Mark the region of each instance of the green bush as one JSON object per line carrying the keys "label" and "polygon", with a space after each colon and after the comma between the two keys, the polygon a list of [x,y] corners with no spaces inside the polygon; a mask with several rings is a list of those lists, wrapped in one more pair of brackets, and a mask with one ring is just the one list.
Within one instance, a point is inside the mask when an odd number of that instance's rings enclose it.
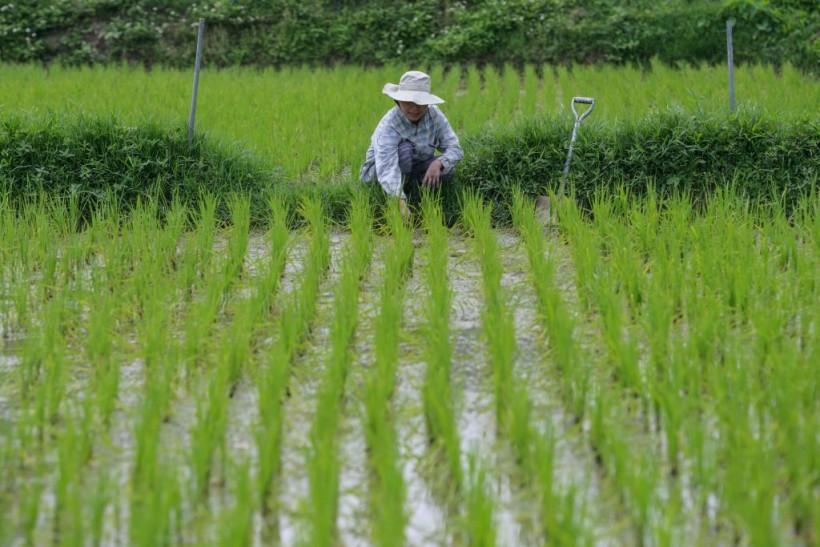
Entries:
{"label": "green bush", "polygon": [[[0,188],[12,203],[38,199],[41,195],[60,196],[76,195],[86,216],[101,204],[115,201],[127,210],[139,199],[158,198],[167,204],[175,195],[185,203],[196,203],[204,190],[220,198],[234,192],[251,193],[256,218],[266,215],[264,200],[267,191],[286,188],[280,173],[265,168],[257,161],[237,148],[223,146],[205,137],[197,137],[189,147],[186,128],[163,126],[151,123],[134,127],[123,126],[116,118],[98,119],[81,116],[62,116],[50,115],[42,119],[32,119],[16,116],[0,120]],[[219,214],[226,219],[228,209],[222,208]]]}
{"label": "green bush", "polygon": [[[610,128],[587,121],[579,131],[570,168],[569,184],[582,203],[589,204],[596,191],[619,191],[622,187],[635,195],[643,195],[650,187],[659,193],[686,192],[697,200],[722,185],[733,184],[738,191],[752,198],[780,197],[790,206],[816,185],[820,169],[820,127],[815,117],[787,125],[754,112],[740,112],[735,115],[709,118],[669,111]],[[464,146],[467,153],[451,191],[455,196],[464,188],[475,188],[488,200],[496,204],[496,219],[503,222],[509,220],[506,205],[511,202],[512,187],[517,184],[531,197],[559,189],[573,122],[567,118],[544,118],[466,138]]]}
{"label": "green bush", "polygon": [[[149,123],[138,127],[124,127],[117,119],[51,115],[38,120],[15,116],[0,121],[0,189],[12,204],[39,199],[43,196],[76,196],[86,218],[98,206],[115,202],[127,212],[140,199],[158,199],[166,205],[175,197],[195,208],[204,191],[214,195],[222,204],[217,212],[222,220],[230,219],[224,198],[235,192],[250,194],[253,224],[266,225],[268,193],[277,191],[294,211],[305,192],[317,194],[330,218],[343,223],[353,192],[369,191],[374,214],[387,199],[380,187],[349,180],[331,183],[286,180],[280,172],[236,147],[228,147],[201,135],[189,147],[185,129]],[[813,119],[786,125],[749,111],[726,117],[704,118],[668,111],[612,128],[586,121],[575,144],[569,184],[582,204],[588,204],[596,192],[617,192],[624,188],[638,197],[651,188],[659,193],[684,192],[699,200],[722,185],[734,184],[736,190],[752,198],[782,198],[788,207],[816,186],[820,165],[820,125]],[[565,117],[548,117],[463,138],[466,155],[452,183],[441,189],[447,222],[456,222],[462,190],[475,189],[493,206],[496,222],[508,223],[513,187],[518,186],[531,198],[559,188],[572,122]]]}

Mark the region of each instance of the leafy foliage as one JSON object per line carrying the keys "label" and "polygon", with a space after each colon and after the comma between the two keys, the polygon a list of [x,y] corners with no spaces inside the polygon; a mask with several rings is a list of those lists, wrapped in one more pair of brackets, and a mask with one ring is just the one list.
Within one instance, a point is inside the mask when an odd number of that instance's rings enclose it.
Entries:
{"label": "leafy foliage", "polygon": [[[320,184],[287,179],[280,171],[267,169],[260,160],[236,147],[227,147],[200,135],[189,147],[184,129],[152,123],[126,128],[115,119],[52,115],[37,121],[17,116],[0,120],[0,188],[13,202],[36,201],[41,195],[74,196],[86,218],[98,205],[117,202],[126,210],[153,196],[169,204],[174,196],[196,209],[204,190],[218,199],[217,218],[223,221],[231,217],[224,198],[238,191],[250,195],[252,221],[255,225],[267,222],[267,199],[275,192],[287,207],[295,208],[305,192],[316,196],[330,218],[344,223],[352,196],[362,185],[354,180]],[[639,196],[651,189],[662,194],[685,192],[697,200],[728,183],[751,198],[781,196],[786,206],[794,205],[816,185],[820,167],[820,125],[810,117],[793,123],[780,122],[751,110],[734,115],[709,117],[668,111],[612,126],[585,122],[576,141],[568,180],[580,202],[589,206],[596,192],[611,193],[624,188]],[[494,220],[508,224],[513,191],[517,185],[531,198],[559,188],[572,125],[566,117],[548,116],[463,137],[466,154],[452,182],[440,189],[445,220],[450,225],[460,217],[459,197],[466,188],[476,191],[493,205]],[[367,185],[371,211],[377,212],[387,199],[379,185]]]}
{"label": "leafy foliage", "polygon": [[[754,112],[740,112],[736,115],[706,118],[670,110],[610,128],[588,122],[581,129],[575,144],[569,178],[578,199],[589,205],[596,191],[615,191],[615,185],[637,195],[644,194],[650,186],[660,193],[687,192],[696,200],[722,185],[733,183],[738,191],[752,197],[782,196],[787,204],[794,204],[816,184],[820,168],[820,127],[814,119],[807,119],[791,124],[781,123]],[[512,203],[512,187],[518,183],[526,194],[534,196],[557,190],[560,183],[572,126],[570,120],[551,117],[469,137],[464,147],[469,151],[451,191],[458,192],[463,187],[475,189],[496,204],[496,219],[507,221],[508,214],[502,205]]]}
{"label": "leafy foliage", "polygon": [[[50,116],[35,121],[17,115],[0,121],[0,187],[13,201],[36,200],[40,194],[77,196],[82,210],[86,215],[96,207],[113,199],[128,210],[141,198],[158,197],[168,204],[176,194],[184,203],[196,203],[204,190],[220,199],[233,192],[246,192],[251,194],[255,219],[266,216],[264,195],[281,183],[279,173],[261,170],[257,161],[238,150],[219,145],[204,137],[197,137],[189,147],[185,129],[150,123],[133,127],[124,126],[114,118],[94,118],[83,116]],[[223,203],[217,213],[225,220],[230,214]]]}
{"label": "leafy foliage", "polygon": [[207,0],[195,3],[172,0],[134,3],[121,0],[59,1],[21,0],[0,6],[0,61],[80,64],[122,62],[189,67],[193,61],[197,20],[205,17],[208,27],[204,62],[215,66],[350,63],[373,65],[391,62],[463,62],[572,64],[577,63],[646,63],[655,56],[666,62],[721,62],[725,57],[725,20],[734,19],[737,62],[790,63],[812,73],[820,64],[820,15],[811,2],[744,0],[681,0],[660,3],[643,0],[626,3],[609,0],[416,0],[410,2],[363,0],[268,0],[264,2]]}

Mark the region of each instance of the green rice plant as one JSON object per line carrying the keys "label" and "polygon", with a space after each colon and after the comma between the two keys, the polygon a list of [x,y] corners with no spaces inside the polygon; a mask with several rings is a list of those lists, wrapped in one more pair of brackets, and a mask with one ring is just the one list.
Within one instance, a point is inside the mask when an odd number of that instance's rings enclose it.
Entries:
{"label": "green rice plant", "polygon": [[57,297],[51,300],[44,311],[45,315],[41,341],[41,375],[38,380],[42,387],[36,397],[39,418],[43,428],[49,423],[56,423],[59,418],[61,404],[65,394],[67,378],[67,374],[65,341],[63,336],[64,302],[63,297]]}
{"label": "green rice plant", "polygon": [[[269,296],[268,289],[261,286],[271,281],[278,285],[279,275],[284,267],[284,254],[277,250],[270,255],[274,258],[281,258],[282,262],[269,265],[275,277],[271,280],[265,275],[259,276],[251,297],[246,302],[239,302],[231,324],[225,331],[218,345],[219,356],[216,368],[209,382],[207,400],[198,400],[197,420],[192,432],[190,456],[193,473],[194,496],[203,499],[209,491],[209,484],[213,471],[214,453],[223,450],[228,417],[227,412],[231,396],[235,389],[245,365],[249,359],[251,339],[255,325],[264,309],[256,300],[261,297]],[[235,195],[228,200],[228,207],[234,223],[228,242],[227,257],[222,266],[221,283],[216,284],[221,288],[220,298],[225,298],[243,270],[248,238],[250,203],[248,197]],[[207,311],[215,312],[216,292],[210,292],[206,301]],[[210,330],[210,322],[198,323],[199,333]]]}
{"label": "green rice plant", "polygon": [[89,534],[91,545],[101,545],[103,542],[103,537],[105,522],[105,516],[106,510],[112,502],[113,494],[113,485],[108,470],[102,470],[98,475],[93,497],[90,502],[88,509],[89,513],[88,520]]}
{"label": "green rice plant", "polygon": [[[170,310],[167,305],[174,288],[172,284],[167,285],[160,283],[145,302],[143,318],[138,326],[139,350],[144,372],[144,393],[135,429],[136,446],[131,474],[132,494],[132,516],[134,512],[133,507],[155,489],[165,489],[163,482],[154,482],[157,478],[157,470],[162,460],[160,432],[162,424],[170,412],[173,395],[172,384],[179,362],[179,356],[176,344],[171,342],[169,330]],[[162,276],[156,273],[157,278]]]}
{"label": "green rice plant", "polygon": [[539,90],[540,84],[535,66],[529,64],[524,67],[522,96],[520,105],[519,106],[521,118],[525,119],[534,117],[539,110]]}
{"label": "green rice plant", "polygon": [[569,486],[565,492],[560,492],[555,483],[555,470],[554,466],[555,450],[555,439],[550,431],[545,436],[534,431],[530,435],[532,450],[531,474],[539,496],[539,505],[537,510],[544,536],[549,543],[559,545],[591,544],[589,531],[585,524],[585,517],[583,510],[579,512],[576,500],[576,486]]}
{"label": "green rice plant", "polygon": [[494,546],[497,542],[497,532],[494,520],[495,504],[488,486],[487,472],[472,453],[469,458],[468,477],[469,485],[465,502],[466,517],[465,543],[477,546]]}
{"label": "green rice plant", "polygon": [[443,224],[443,216],[439,202],[429,192],[422,195],[422,206],[425,230],[427,235],[428,266],[425,273],[427,290],[425,339],[427,368],[423,392],[423,398],[426,426],[431,445],[444,447],[449,475],[454,490],[459,491],[462,487],[461,451],[454,409],[454,394],[451,379],[452,343],[450,339],[450,313],[453,297],[448,275],[449,233]]}
{"label": "green rice plant", "polygon": [[77,545],[84,544],[86,536],[86,520],[84,512],[82,479],[83,468],[91,456],[93,417],[92,403],[86,403],[83,408],[75,411],[75,415],[68,411],[65,425],[62,429],[57,449],[58,455],[58,474],[55,484],[55,526],[58,537]]}
{"label": "green rice plant", "polygon": [[329,265],[329,241],[324,213],[321,205],[315,196],[306,195],[299,210],[301,215],[307,221],[311,234],[310,245],[301,284],[283,303],[279,319],[279,335],[271,349],[267,365],[257,374],[257,387],[259,394],[259,425],[256,436],[259,457],[258,488],[259,504],[266,510],[271,510],[270,497],[274,487],[273,480],[280,467],[280,450],[282,438],[283,411],[282,402],[286,396],[291,364],[298,354],[300,345],[310,332],[310,326],[315,314],[319,286]]}
{"label": "green rice plant", "polygon": [[230,289],[230,283],[239,277],[243,269],[245,255],[247,248],[248,234],[250,222],[250,198],[245,195],[233,195],[228,198],[227,202],[233,228],[228,242],[227,259],[223,267],[224,275],[227,280],[225,291]]}
{"label": "green rice plant", "polygon": [[180,488],[175,470],[169,462],[159,460],[141,482],[132,486],[129,520],[128,538],[131,545],[150,546],[179,543],[180,539],[174,533],[180,527],[181,513],[181,503]]}
{"label": "green rice plant", "polygon": [[106,425],[110,424],[112,415],[118,396],[119,387],[120,365],[118,359],[113,358],[114,336],[114,311],[115,305],[110,295],[102,287],[95,291],[95,297],[89,311],[85,352],[92,368],[92,390],[98,402],[98,411],[101,421]]}
{"label": "green rice plant", "polygon": [[221,364],[214,372],[208,385],[207,396],[197,400],[197,419],[191,433],[190,462],[192,473],[192,490],[194,499],[204,502],[210,490],[210,482],[213,475],[214,459],[215,452],[223,448],[228,418],[227,411],[230,398],[228,388],[230,369],[228,364]]}
{"label": "green rice plant", "polygon": [[225,546],[241,546],[252,545],[254,541],[253,510],[253,495],[250,474],[250,466],[248,461],[240,464],[236,464],[233,475],[236,482],[233,487],[234,506],[222,512],[219,533],[219,544]]}
{"label": "green rice plant", "polygon": [[339,469],[337,432],[348,369],[351,360],[350,349],[357,325],[360,283],[369,267],[373,246],[370,212],[366,194],[361,193],[356,196],[349,215],[351,232],[342,266],[341,275],[334,291],[334,308],[331,329],[331,351],[322,380],[316,413],[310,432],[310,450],[307,463],[310,486],[309,512],[310,516],[310,545],[327,545],[335,542],[339,486]]}
{"label": "green rice plant", "polygon": [[402,219],[397,202],[391,202],[386,213],[387,226],[392,237],[390,246],[385,254],[379,303],[379,312],[376,320],[374,346],[375,364],[367,379],[364,395],[365,415],[365,435],[372,478],[370,495],[371,523],[371,532],[374,542],[382,544],[403,544],[406,521],[404,506],[405,486],[398,460],[398,441],[392,414],[389,409],[395,383],[399,337],[402,320],[405,281],[412,265],[413,255],[412,232]]}
{"label": "green rice plant", "polygon": [[512,214],[514,225],[523,238],[537,300],[539,313],[546,327],[553,358],[561,373],[564,392],[569,402],[569,408],[577,424],[582,422],[586,408],[591,379],[587,360],[582,357],[574,340],[575,323],[568,311],[555,281],[555,265],[548,258],[549,249],[540,224],[536,217],[534,207],[525,203],[525,198],[519,190],[513,193]]}
{"label": "green rice plant", "polygon": [[[38,520],[40,516],[43,493],[45,489],[45,482],[38,480],[28,480],[23,482],[20,486],[18,494],[19,527],[21,537],[27,544],[35,544],[35,540]],[[36,462],[32,471],[32,475],[39,476],[45,472],[41,462]]]}
{"label": "green rice plant", "polygon": [[479,256],[482,274],[482,283],[485,303],[482,312],[483,332],[487,342],[489,357],[493,372],[494,389],[496,405],[496,417],[499,428],[507,429],[510,409],[514,394],[513,364],[515,360],[516,342],[512,315],[505,304],[501,285],[502,267],[498,241],[491,229],[490,208],[482,204],[479,197],[474,192],[463,195],[462,216],[466,225],[473,237],[474,250]]}
{"label": "green rice plant", "polygon": [[511,63],[505,63],[503,69],[501,87],[499,94],[499,106],[495,117],[500,123],[504,124],[518,117],[519,111],[520,96],[522,89],[521,78],[517,69]]}

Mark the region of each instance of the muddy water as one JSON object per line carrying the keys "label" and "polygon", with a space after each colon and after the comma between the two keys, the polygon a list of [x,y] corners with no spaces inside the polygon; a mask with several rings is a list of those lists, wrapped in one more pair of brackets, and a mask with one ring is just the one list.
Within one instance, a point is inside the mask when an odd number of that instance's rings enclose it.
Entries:
{"label": "muddy water", "polygon": [[[480,266],[467,237],[452,235],[449,262],[450,281],[454,296],[451,317],[451,338],[453,345],[452,380],[465,473],[469,455],[475,455],[490,474],[499,544],[510,545],[537,543],[530,522],[534,496],[510,484],[515,467],[509,443],[496,432],[492,380],[483,337],[481,313],[483,304]],[[400,463],[406,487],[407,543],[414,545],[452,544],[459,529],[462,509],[441,497],[435,483],[423,417],[422,392],[426,369],[423,355],[425,238],[418,232],[413,270],[407,281],[396,389],[392,403],[399,439]],[[528,385],[536,428],[551,431],[556,439],[556,480],[561,487],[572,485],[580,489],[579,502],[594,515],[599,487],[591,456],[567,422],[556,377],[538,317],[525,253],[514,233],[502,231],[498,233],[505,269],[502,283],[515,319],[517,342],[516,374]],[[321,286],[316,316],[309,339],[293,367],[289,397],[285,402],[285,425],[275,530],[279,542],[294,546],[306,537],[308,492],[306,459],[319,382],[327,362],[334,287],[339,274],[347,233],[332,234],[330,271]],[[365,416],[361,399],[366,375],[373,362],[373,327],[378,310],[382,255],[390,240],[378,238],[371,269],[361,287],[359,317],[339,427],[340,493],[338,524],[340,539],[345,545],[369,544],[368,476],[363,425]],[[229,405],[226,439],[228,466],[219,465],[211,499],[204,509],[193,509],[183,488],[183,509],[195,515],[184,522],[194,530],[181,533],[182,542],[212,542],[217,536],[218,514],[233,502],[223,482],[232,480],[230,462],[250,461],[252,477],[256,468],[255,432],[258,421],[258,395],[252,372],[266,365],[266,352],[277,337],[276,318],[277,304],[259,340]],[[134,431],[142,402],[145,372],[135,336],[126,337],[128,348],[121,348],[120,394],[114,422],[96,453],[118,484],[118,494],[107,514],[105,538],[111,543],[128,543],[128,490],[135,448]],[[176,480],[186,488],[190,479],[187,460],[190,449],[190,436],[209,378],[207,366],[178,381],[172,412],[162,431],[163,460],[177,470]],[[267,255],[268,242],[262,233],[250,237],[245,270],[215,328],[215,338],[229,323],[231,306],[242,305]],[[299,287],[307,240],[296,233],[276,301],[280,302]],[[0,357],[0,376],[9,377],[20,358],[6,346]],[[268,544],[270,521],[256,516],[255,544]],[[16,402],[14,393],[0,389],[0,416],[8,417]],[[556,273],[572,292],[571,262],[565,253]],[[53,493],[46,487],[41,522],[48,529]],[[183,337],[184,311],[174,319],[175,337]],[[215,354],[206,358],[212,367]],[[555,253],[566,252],[556,245]]]}

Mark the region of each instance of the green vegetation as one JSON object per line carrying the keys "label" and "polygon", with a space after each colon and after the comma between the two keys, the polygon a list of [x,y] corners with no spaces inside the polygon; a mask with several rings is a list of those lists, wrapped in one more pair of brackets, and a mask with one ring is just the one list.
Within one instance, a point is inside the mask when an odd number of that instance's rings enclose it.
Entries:
{"label": "green vegetation", "polygon": [[[753,112],[742,112],[730,117],[705,117],[672,112],[665,112],[607,129],[591,124],[582,128],[574,152],[569,179],[578,200],[590,207],[597,193],[614,194],[616,187],[624,187],[634,195],[685,193],[698,201],[704,200],[717,189],[730,186],[736,191],[753,199],[767,200],[776,195],[789,210],[816,185],[820,171],[820,158],[815,152],[820,142],[820,125],[812,119],[790,123],[779,122]],[[565,154],[567,127],[557,119],[543,119],[484,134],[470,141],[472,161],[465,161],[458,181],[476,189],[489,200],[501,204],[512,203],[513,181],[528,195],[534,196],[558,190]],[[496,212],[500,218],[507,219],[509,214],[499,205]]]}
{"label": "green vegetation", "polygon": [[[101,203],[114,202],[128,210],[140,198],[162,198],[158,210],[163,214],[175,196],[188,208],[198,209],[203,188],[216,198],[216,219],[229,221],[228,196],[236,191],[250,195],[252,225],[267,223],[267,198],[272,191],[294,210],[306,186],[318,186],[323,205],[335,221],[344,223],[370,133],[391,103],[377,92],[385,81],[396,81],[399,67],[365,70],[348,67],[257,72],[233,70],[203,74],[197,139],[188,147],[184,124],[190,92],[190,76],[182,72],[118,69],[52,70],[47,74],[34,67],[4,67],[4,76],[28,91],[14,94],[15,84],[0,88],[0,103],[9,114],[0,121],[0,185],[15,202],[36,197],[40,192],[75,197],[85,219]],[[566,110],[572,95],[594,95],[599,105],[580,131],[570,175],[577,196],[588,207],[596,190],[624,185],[637,195],[651,187],[661,194],[687,191],[697,199],[728,183],[751,197],[784,196],[789,208],[817,182],[820,130],[813,114],[820,99],[820,86],[787,65],[778,76],[771,68],[747,67],[737,70],[739,112],[727,114],[724,71],[710,68],[671,70],[657,64],[649,74],[635,69],[589,68],[542,70],[530,66],[519,72],[510,65],[500,68],[468,66],[462,70],[431,67],[437,91],[447,99],[444,110],[458,132],[467,153],[452,184],[444,188],[442,208],[449,225],[459,215],[458,196],[467,187],[496,204],[494,219],[508,221],[512,187],[516,183],[531,197],[558,188],[573,120]],[[373,211],[384,201],[383,194],[376,185],[370,187]],[[45,109],[68,110],[69,114],[43,113]],[[328,96],[323,89],[343,90]]]}
{"label": "green vegetation", "polygon": [[336,0],[201,1],[153,0],[136,4],[119,0],[58,0],[47,3],[24,0],[4,5],[0,13],[0,62],[56,62],[71,65],[127,62],[149,66],[192,67],[196,40],[196,23],[201,17],[207,20],[204,62],[214,66],[254,65],[258,67],[287,65],[347,63],[371,65],[394,62],[508,63],[645,63],[653,56],[668,62],[716,62],[725,58],[725,20],[735,20],[736,59],[741,62],[792,63],[806,70],[817,70],[819,16],[812,1],[703,0],[656,3],[646,0],[624,3],[611,0],[523,0],[459,2],[424,0],[410,2],[363,0],[353,2]]}
{"label": "green vegetation", "polygon": [[[183,72],[99,67],[77,70],[3,66],[0,151],[0,544],[453,544],[815,544],[820,534],[817,462],[820,234],[816,82],[792,68],[739,67],[746,95],[738,114],[727,113],[720,69],[543,68],[510,65],[429,69],[468,154],[453,183],[423,195],[407,220],[377,186],[365,187],[354,178],[370,133],[390,102],[376,100],[380,86],[401,72],[398,67],[206,72],[198,139],[189,147],[180,120],[191,79]],[[577,140],[567,197],[552,195],[552,219],[545,224],[531,197],[557,188],[572,122],[565,108],[573,95],[595,95],[599,104]]]}
{"label": "green vegetation", "polygon": [[373,518],[371,536],[374,543],[382,545],[400,545],[404,543],[404,531],[407,519],[404,506],[406,488],[398,460],[398,450],[395,420],[390,404],[394,393],[399,351],[399,336],[401,332],[405,282],[412,266],[414,250],[412,240],[412,232],[402,219],[397,202],[393,201],[386,213],[391,244],[384,254],[378,317],[376,321],[373,341],[375,361],[367,377],[364,395],[366,444],[371,474],[369,508]]}
{"label": "green vegetation", "polygon": [[[490,225],[490,207],[474,195],[464,199],[466,235],[445,229],[437,202],[426,197],[417,241],[395,207],[385,212],[385,225],[379,228],[364,197],[352,204],[349,227],[330,232],[327,215],[316,196],[306,197],[298,212],[307,227],[291,234],[288,207],[271,197],[267,233],[250,231],[248,196],[235,196],[227,203],[234,223],[217,226],[213,198],[194,211],[175,201],[160,223],[156,201],[140,203],[126,214],[109,204],[82,226],[76,201],[44,198],[18,208],[0,201],[2,316],[0,439],[0,500],[5,540],[107,542],[119,536],[134,544],[288,540],[296,531],[278,528],[287,491],[280,489],[283,435],[305,435],[309,448],[304,466],[291,467],[305,486],[309,543],[343,540],[352,528],[380,545],[416,536],[408,505],[419,487],[447,493],[435,501],[449,537],[484,545],[534,538],[558,544],[603,540],[649,544],[686,536],[698,542],[811,543],[817,532],[816,453],[817,408],[818,235],[817,194],[806,195],[788,212],[778,199],[759,205],[730,191],[720,191],[695,208],[688,196],[635,196],[623,189],[594,198],[590,218],[571,199],[558,202],[558,223],[545,231],[524,193],[516,191],[511,213],[518,238],[503,253],[522,253],[523,275],[506,276],[499,232]],[[304,423],[286,411],[292,374],[302,374],[320,296],[332,299],[331,347],[318,378],[316,404]],[[417,415],[438,458],[408,460],[397,431],[416,420],[394,403],[404,365],[421,362]],[[564,425],[535,411],[540,385],[521,376],[521,366],[552,379],[567,419]],[[522,362],[521,335],[512,319],[511,291],[518,291],[517,321],[542,327],[545,352],[536,363]],[[471,325],[452,289],[472,277],[482,321]],[[360,427],[362,482],[350,488],[348,443],[355,438],[344,424]],[[341,251],[334,285],[325,281],[332,244]],[[357,516],[339,513],[342,498],[353,496],[365,511]],[[468,365],[458,351],[488,364],[489,376]],[[405,474],[407,466],[435,465],[434,473]],[[363,393],[362,405],[343,404],[353,393]],[[364,313],[374,329],[356,333]],[[597,519],[608,514],[619,526],[610,529]],[[351,387],[348,372],[354,368],[361,385]],[[511,529],[509,515],[526,524]],[[363,278],[373,255],[374,272]],[[530,284],[533,302],[522,298]],[[363,363],[360,350],[374,357]]]}

